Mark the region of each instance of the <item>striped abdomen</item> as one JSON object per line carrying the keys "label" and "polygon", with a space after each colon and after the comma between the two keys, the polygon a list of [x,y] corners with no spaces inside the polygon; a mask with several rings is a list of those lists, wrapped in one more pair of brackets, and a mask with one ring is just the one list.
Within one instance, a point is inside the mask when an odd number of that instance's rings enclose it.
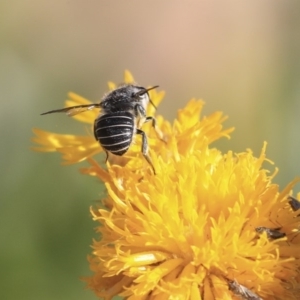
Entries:
{"label": "striped abdomen", "polygon": [[103,149],[112,153],[120,156],[124,154],[128,149],[131,144],[133,136],[135,129],[134,121],[134,117],[131,113],[124,111],[125,112],[120,112],[105,114],[96,119],[94,125],[94,133],[95,137],[99,142],[103,148]]}

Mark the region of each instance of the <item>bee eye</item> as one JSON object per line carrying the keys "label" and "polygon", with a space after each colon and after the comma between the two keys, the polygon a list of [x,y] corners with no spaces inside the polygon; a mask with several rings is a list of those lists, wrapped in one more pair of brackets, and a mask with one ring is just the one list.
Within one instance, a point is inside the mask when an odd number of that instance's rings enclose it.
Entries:
{"label": "bee eye", "polygon": [[139,97],[143,96],[145,92],[144,91],[140,91],[138,92],[134,92],[132,93],[132,97]]}

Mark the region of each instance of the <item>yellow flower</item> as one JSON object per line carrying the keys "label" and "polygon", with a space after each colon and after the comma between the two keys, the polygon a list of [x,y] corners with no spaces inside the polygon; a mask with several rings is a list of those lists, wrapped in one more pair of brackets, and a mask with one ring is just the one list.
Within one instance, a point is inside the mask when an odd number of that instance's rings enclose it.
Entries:
{"label": "yellow flower", "polygon": [[[299,299],[300,282],[299,269],[300,254],[299,213],[291,208],[289,202],[293,187],[300,179],[295,179],[281,191],[272,181],[277,172],[277,168],[272,174],[262,166],[271,162],[265,157],[266,143],[257,158],[251,151],[235,154],[231,151],[224,154],[209,145],[222,136],[228,137],[233,128],[222,130],[222,123],[226,118],[219,112],[200,118],[203,102],[192,99],[184,109],[180,110],[173,125],[158,115],[157,123],[164,135],[166,142],[159,140],[149,124],[142,126],[149,138],[151,157],[158,175],[154,175],[140,153],[140,142],[136,142],[126,156],[108,163],[107,170],[102,168],[94,156],[99,151],[91,137],[60,136],[40,131],[35,141],[43,146],[40,151],[58,151],[64,154],[64,160],[69,163],[81,161],[86,158],[91,166],[80,170],[85,174],[98,177],[106,186],[107,196],[98,207],[91,208],[93,219],[100,224],[97,230],[101,237],[93,242],[93,251],[89,259],[92,276],[86,279],[88,286],[99,298],[110,299],[117,295],[130,299],[206,299],[234,299],[238,296],[242,299]],[[157,106],[163,94],[151,91],[151,99]],[[93,123],[95,116],[89,113],[89,117],[82,117],[81,121]],[[149,107],[148,114],[155,114],[154,109]],[[250,298],[249,293],[255,293],[256,298]]]}
{"label": "yellow flower", "polygon": [[[257,159],[250,151],[233,155],[232,151],[223,155],[218,151],[206,147],[178,157],[170,157],[167,162],[159,158],[154,160],[158,175],[154,176],[147,172],[143,173],[143,178],[127,169],[117,166],[109,167],[109,176],[93,161],[93,172],[106,183],[108,194],[105,204],[106,208],[93,208],[91,211],[95,220],[99,222],[98,230],[102,238],[93,245],[93,254],[90,258],[91,270],[96,274],[87,280],[89,286],[100,297],[110,299],[115,295],[120,295],[130,299],[225,299],[234,299],[233,294],[228,288],[228,280],[234,280],[266,299],[299,299],[299,246],[300,240],[292,230],[299,227],[300,223],[288,203],[288,195],[296,179],[280,193],[277,185],[271,182],[275,174],[270,175],[262,166],[265,160],[265,146]],[[286,236],[280,239],[269,239],[266,234],[258,235],[255,229],[262,226],[273,228],[279,227]]]}

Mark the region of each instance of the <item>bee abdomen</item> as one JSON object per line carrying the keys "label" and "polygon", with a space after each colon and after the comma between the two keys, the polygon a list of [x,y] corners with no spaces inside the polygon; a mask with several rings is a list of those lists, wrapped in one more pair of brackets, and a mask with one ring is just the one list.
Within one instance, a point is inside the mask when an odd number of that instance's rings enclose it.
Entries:
{"label": "bee abdomen", "polygon": [[135,129],[134,123],[134,119],[133,115],[129,112],[118,112],[110,114],[105,114],[96,119],[94,125],[94,133],[95,137],[99,142],[104,149],[116,155],[123,155],[128,149],[131,144],[133,136]]}

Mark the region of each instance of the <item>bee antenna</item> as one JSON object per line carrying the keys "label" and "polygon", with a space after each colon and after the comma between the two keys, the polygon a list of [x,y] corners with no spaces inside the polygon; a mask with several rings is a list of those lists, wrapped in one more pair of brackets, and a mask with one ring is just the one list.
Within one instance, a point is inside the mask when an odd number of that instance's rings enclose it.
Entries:
{"label": "bee antenna", "polygon": [[158,85],[156,86],[154,86],[147,89],[144,88],[133,95],[137,96],[140,96],[146,93],[151,90],[156,88],[159,87]]}
{"label": "bee antenna", "polygon": [[149,87],[151,88],[146,89],[144,93],[156,88],[160,87],[157,85],[158,86]]}
{"label": "bee antenna", "polygon": [[[159,87],[158,85],[156,86],[154,86],[147,89],[142,90],[136,93],[135,96],[140,96],[146,93],[151,90],[156,88]],[[157,109],[156,105],[153,103],[151,99],[149,99],[149,101],[154,108]]]}
{"label": "bee antenna", "polygon": [[154,108],[157,109],[156,105],[153,103],[151,99],[149,99],[149,101]]}

